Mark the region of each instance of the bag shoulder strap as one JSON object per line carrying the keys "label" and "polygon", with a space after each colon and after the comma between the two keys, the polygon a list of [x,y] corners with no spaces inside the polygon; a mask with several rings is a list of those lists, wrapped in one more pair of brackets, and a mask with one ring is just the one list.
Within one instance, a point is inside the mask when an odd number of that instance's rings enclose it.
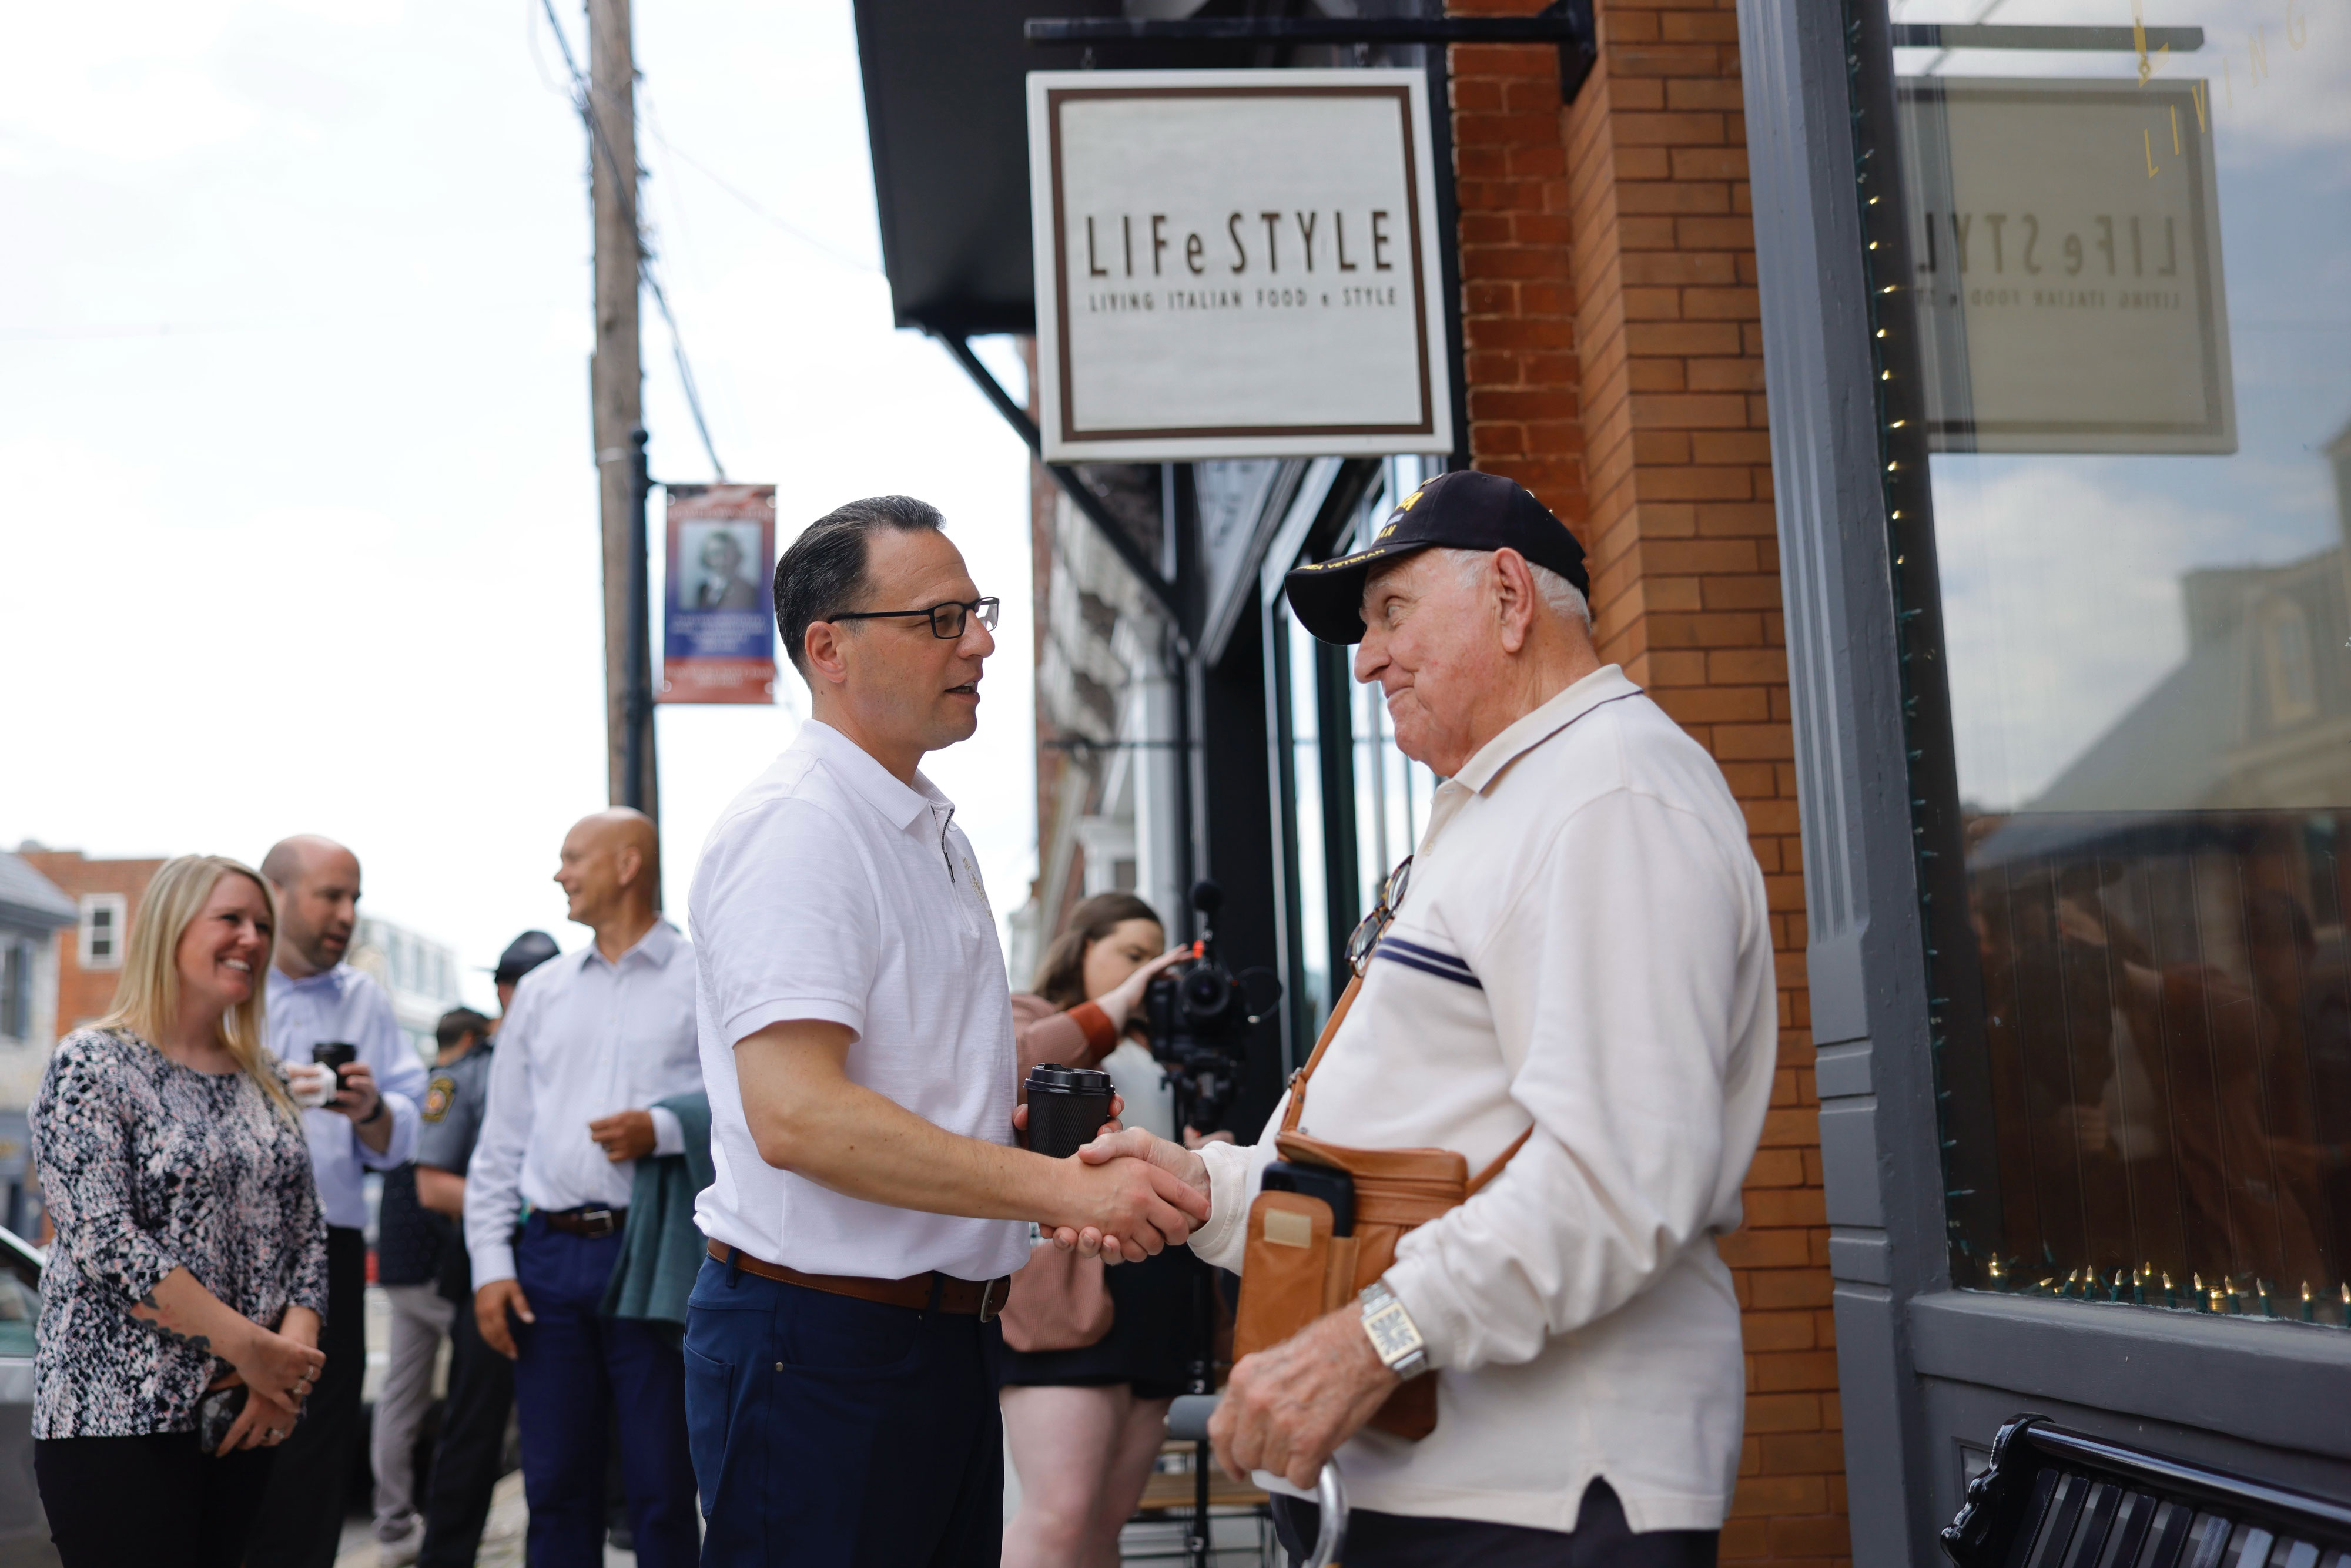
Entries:
{"label": "bag shoulder strap", "polygon": [[[1362,985],[1362,977],[1353,977],[1329,1018],[1308,1061],[1292,1074],[1289,1086],[1290,1097],[1281,1129],[1284,1134],[1296,1133],[1301,1118],[1308,1082],[1335,1037]],[[1501,1154],[1469,1180],[1464,1197],[1475,1195],[1493,1180],[1525,1145],[1534,1129],[1531,1124]]]}
{"label": "bag shoulder strap", "polygon": [[1528,1142],[1534,1129],[1532,1125],[1525,1130],[1499,1155],[1471,1179],[1465,1191],[1465,1198],[1474,1196],[1498,1176],[1511,1159]]}
{"label": "bag shoulder strap", "polygon": [[1357,995],[1362,984],[1361,976],[1351,980],[1330,1016],[1308,1061],[1290,1076],[1289,1103],[1281,1130],[1286,1133],[1296,1131],[1301,1115],[1307,1082],[1325,1054]]}

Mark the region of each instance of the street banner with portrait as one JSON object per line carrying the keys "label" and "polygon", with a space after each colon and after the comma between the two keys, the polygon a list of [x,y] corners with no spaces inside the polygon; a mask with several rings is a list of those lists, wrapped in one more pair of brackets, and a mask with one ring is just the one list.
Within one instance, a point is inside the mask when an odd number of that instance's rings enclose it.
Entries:
{"label": "street banner with portrait", "polygon": [[772,581],[776,549],[774,485],[713,484],[668,486],[666,586],[664,622],[664,664],[657,699],[664,703],[771,704],[776,674]]}

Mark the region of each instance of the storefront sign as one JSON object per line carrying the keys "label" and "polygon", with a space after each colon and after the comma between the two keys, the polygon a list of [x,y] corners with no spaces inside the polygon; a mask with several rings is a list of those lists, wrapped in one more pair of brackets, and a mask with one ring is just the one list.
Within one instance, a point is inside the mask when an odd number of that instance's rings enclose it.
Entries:
{"label": "storefront sign", "polygon": [[771,704],[776,674],[772,582],[775,556],[775,486],[720,484],[668,486],[664,655],[658,700],[666,703]]}
{"label": "storefront sign", "polygon": [[1028,77],[1042,436],[1052,461],[1113,461],[1446,451],[1453,445],[1425,76],[1412,70],[1040,72]]}
{"label": "storefront sign", "polygon": [[2238,447],[2209,103],[2203,81],[2072,80],[1925,78],[1898,83],[1911,214],[1911,256],[1919,299],[1929,439],[1936,450],[2023,453],[2228,454]]}

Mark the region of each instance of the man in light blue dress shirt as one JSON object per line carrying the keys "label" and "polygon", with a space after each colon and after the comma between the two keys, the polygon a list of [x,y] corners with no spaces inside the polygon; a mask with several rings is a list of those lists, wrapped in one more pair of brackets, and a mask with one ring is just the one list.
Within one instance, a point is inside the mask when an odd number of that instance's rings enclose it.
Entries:
{"label": "man in light blue dress shirt", "polygon": [[329,1236],[329,1302],[322,1345],[328,1362],[299,1423],[280,1448],[247,1552],[248,1568],[329,1568],[337,1554],[345,1490],[358,1442],[365,1359],[365,1170],[389,1170],[413,1158],[427,1075],[379,984],[344,961],[356,925],[361,871],[352,852],[329,840],[305,834],[278,842],[261,862],[278,904],[278,926],[267,987],[268,1043],[300,1085],[318,1077],[311,1053],[319,1043],[348,1042],[356,1051],[330,1101],[302,1114]]}
{"label": "man in light blue dress shirt", "polygon": [[695,1015],[695,966],[690,944],[657,914],[658,842],[653,822],[637,811],[615,809],[583,819],[565,839],[556,879],[568,894],[569,917],[596,934],[583,949],[548,960],[523,977],[498,1030],[485,1122],[466,1172],[464,1214],[478,1330],[489,1347],[513,1358],[532,1568],[600,1568],[603,1561],[607,1429],[617,1431],[636,1559],[643,1568],[687,1568],[699,1555],[694,1479],[686,1437],[682,1354],[674,1330],[655,1322],[603,1316],[601,1301],[620,1255],[637,1159],[684,1152],[682,1124],[656,1102],[703,1088]]}

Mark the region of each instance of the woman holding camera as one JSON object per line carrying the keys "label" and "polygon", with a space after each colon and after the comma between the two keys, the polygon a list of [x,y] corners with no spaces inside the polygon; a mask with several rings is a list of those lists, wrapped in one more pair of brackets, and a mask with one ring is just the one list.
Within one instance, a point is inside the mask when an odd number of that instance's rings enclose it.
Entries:
{"label": "woman holding camera", "polygon": [[[1170,1248],[1144,1263],[1106,1270],[1101,1262],[1046,1246],[1015,1277],[1002,1317],[1006,1346],[998,1369],[1002,1416],[1021,1490],[1019,1512],[1006,1525],[1002,1555],[1006,1568],[1115,1568],[1119,1529],[1133,1513],[1164,1438],[1167,1403],[1184,1389],[1191,1345],[1192,1260],[1186,1249]],[[1012,998],[1020,1077],[1040,1061],[1109,1071],[1132,1125],[1170,1119],[1160,1071],[1142,1040],[1144,992],[1159,971],[1193,954],[1189,944],[1164,954],[1165,930],[1150,905],[1131,894],[1113,893],[1084,900],[1045,954],[1031,993]],[[1172,1138],[1172,1124],[1154,1128]]]}
{"label": "woman holding camera", "polygon": [[235,1568],[274,1458],[325,1363],[317,1346],[326,1299],[326,1237],[304,1132],[264,1035],[265,979],[277,917],[271,894],[256,873],[223,856],[183,856],[164,864],[149,886],[133,924],[113,1012],[67,1037],[51,1058],[30,1113],[33,1153],[56,1233],[44,1276],[35,1364],[34,1469],[52,1534],[65,1568],[136,1563]]}

